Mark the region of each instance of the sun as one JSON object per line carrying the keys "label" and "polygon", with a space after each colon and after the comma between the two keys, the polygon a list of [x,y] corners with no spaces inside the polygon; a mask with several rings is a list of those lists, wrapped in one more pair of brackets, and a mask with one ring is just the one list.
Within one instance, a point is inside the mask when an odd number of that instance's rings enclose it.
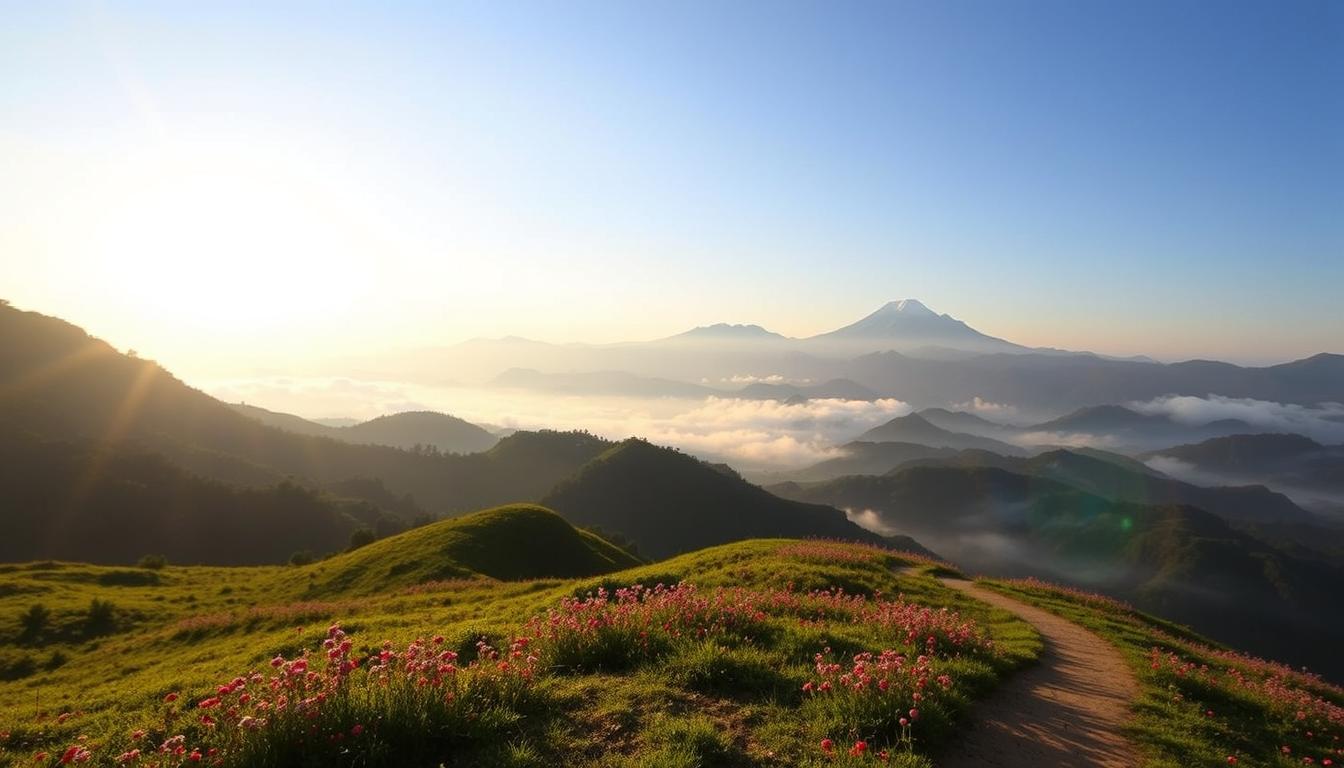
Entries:
{"label": "sun", "polygon": [[102,205],[90,223],[88,245],[103,291],[114,292],[143,309],[201,331],[232,334],[265,332],[301,325],[330,323],[332,316],[367,292],[371,270],[377,270],[375,236],[336,173],[306,167],[287,156],[198,146],[172,148],[126,162],[116,181],[101,192]]}

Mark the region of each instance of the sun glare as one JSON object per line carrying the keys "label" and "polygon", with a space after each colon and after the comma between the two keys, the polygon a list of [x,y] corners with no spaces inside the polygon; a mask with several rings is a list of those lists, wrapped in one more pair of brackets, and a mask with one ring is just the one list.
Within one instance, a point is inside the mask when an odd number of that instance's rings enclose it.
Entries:
{"label": "sun glare", "polygon": [[89,229],[89,245],[106,290],[132,297],[141,307],[207,331],[258,331],[325,319],[360,295],[377,263],[369,257],[372,237],[365,218],[349,201],[337,175],[307,172],[280,155],[240,155],[203,149],[179,148],[127,164],[115,183],[100,191],[105,204]]}

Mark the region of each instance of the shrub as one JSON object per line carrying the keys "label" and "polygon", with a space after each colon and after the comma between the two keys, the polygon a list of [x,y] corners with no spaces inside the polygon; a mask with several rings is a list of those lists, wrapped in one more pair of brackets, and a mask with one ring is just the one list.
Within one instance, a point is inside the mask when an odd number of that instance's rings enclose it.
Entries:
{"label": "shrub", "polygon": [[168,563],[166,556],[160,554],[156,555],[146,554],[137,563],[138,567],[153,570],[160,570],[166,567]]}
{"label": "shrub", "polygon": [[21,638],[26,641],[36,641],[50,624],[51,612],[45,605],[38,603],[33,605],[21,615],[20,620],[22,631]]}
{"label": "shrub", "polygon": [[90,636],[95,636],[109,633],[115,629],[115,622],[116,608],[112,602],[95,598],[91,602],[86,614],[85,625],[85,633]]}
{"label": "shrub", "polygon": [[289,560],[290,565],[295,566],[305,566],[311,564],[316,561],[316,556],[311,550],[301,550],[292,554]]}

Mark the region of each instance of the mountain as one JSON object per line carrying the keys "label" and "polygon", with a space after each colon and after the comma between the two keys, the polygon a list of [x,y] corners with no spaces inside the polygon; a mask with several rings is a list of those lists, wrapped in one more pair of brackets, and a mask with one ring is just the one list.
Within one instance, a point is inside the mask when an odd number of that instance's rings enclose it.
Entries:
{"label": "mountain", "polygon": [[1296,661],[1333,675],[1344,674],[1337,649],[1344,640],[1344,623],[1334,608],[1339,590],[1344,589],[1344,567],[1315,558],[1295,556],[1236,528],[1218,516],[1194,507],[1171,504],[1145,504],[1107,499],[1045,477],[1020,474],[997,467],[912,466],[885,476],[846,477],[822,483],[770,486],[773,491],[795,500],[866,511],[894,530],[912,536],[969,571],[996,576],[1039,576],[1100,589],[1169,619],[1189,624],[1199,631],[1260,653],[1296,654]]}
{"label": "mountain", "polygon": [[883,474],[907,462],[920,459],[941,459],[955,456],[957,452],[950,448],[935,448],[915,443],[897,442],[874,442],[854,441],[838,447],[840,455],[797,470],[775,473],[770,479],[778,481],[815,482],[848,475],[872,475]]}
{"label": "mountain", "polygon": [[806,339],[805,343],[810,348],[850,356],[886,350],[914,350],[924,347],[979,353],[1002,352],[1025,352],[1027,348],[981,333],[949,315],[936,313],[914,298],[887,303],[874,312],[847,326]]}
{"label": "mountain", "polygon": [[[884,395],[896,396],[918,408],[941,407],[978,398],[999,403],[1010,403],[1024,411],[1059,411],[1098,405],[1149,400],[1167,395],[1206,397],[1211,393],[1231,397],[1310,405],[1337,400],[1344,389],[1344,355],[1323,354],[1294,362],[1264,367],[1242,367],[1227,363],[1197,361],[1169,364],[1108,359],[1091,355],[1026,353],[1014,354],[985,354],[958,360],[921,359],[893,350],[859,356],[842,364],[825,366],[823,376],[843,376]],[[801,366],[794,376],[817,376]]]}
{"label": "mountain", "polygon": [[1023,428],[1029,432],[1064,433],[1101,435],[1130,442],[1161,442],[1189,435],[1221,435],[1245,433],[1256,431],[1249,423],[1234,419],[1222,419],[1199,424],[1189,424],[1178,422],[1165,414],[1144,414],[1122,406],[1109,404],[1083,408],[1062,417]]}
{"label": "mountain", "polygon": [[784,500],[746,481],[680,452],[632,438],[611,448],[545,496],[540,504],[555,510],[573,524],[614,532],[635,543],[641,553],[660,558],[720,543],[760,537],[825,537],[880,543],[880,538],[846,519],[842,512],[825,506]]}
{"label": "mountain", "polygon": [[787,338],[780,334],[769,331],[756,324],[739,324],[717,323],[706,326],[700,326],[668,338],[662,341],[695,341],[699,340],[718,341],[726,340],[731,341],[778,341]]}
{"label": "mountain", "polygon": [[229,405],[235,410],[264,424],[299,434],[327,437],[349,443],[381,445],[407,449],[417,446],[431,446],[442,452],[465,454],[488,450],[498,441],[497,437],[481,427],[450,415],[429,411],[405,412],[381,416],[369,421],[342,426],[330,426],[288,414],[271,411],[242,403]]}
{"label": "mountain", "polygon": [[1080,451],[1059,449],[1042,453],[1030,458],[1006,457],[982,451],[964,451],[951,458],[931,458],[912,461],[895,468],[891,474],[897,474],[913,466],[932,467],[995,468],[1034,478],[1042,478],[1066,484],[1073,488],[1108,500],[1161,505],[1180,505],[1196,507],[1234,523],[1310,524],[1319,522],[1316,516],[1296,505],[1287,497],[1261,486],[1227,487],[1203,487],[1165,476],[1129,458],[1099,451]]}
{"label": "mountain", "polygon": [[954,432],[939,428],[917,413],[913,413],[895,418],[865,432],[857,438],[858,441],[875,443],[886,442],[914,443],[935,448],[970,449],[988,450],[1005,455],[1026,455],[1025,449],[995,439]]}
{"label": "mountain", "polygon": [[974,435],[993,437],[1000,437],[1017,433],[1021,430],[1016,426],[1001,424],[967,412],[950,410],[945,408],[926,408],[916,412],[923,418],[930,423],[944,430]]}
{"label": "mountain", "polygon": [[1261,482],[1289,491],[1297,490],[1329,495],[1344,495],[1344,445],[1324,445],[1301,435],[1265,433],[1235,435],[1207,440],[1197,444],[1181,445],[1148,453],[1142,457],[1150,464],[1171,472],[1193,474],[1200,477],[1244,482],[1248,481]]}
{"label": "mountain", "polygon": [[509,505],[431,524],[383,539],[317,565],[312,590],[318,594],[334,592],[363,594],[378,593],[432,581],[483,576],[507,580],[593,576],[639,565],[635,558],[592,533],[576,529],[552,511],[535,505]]}

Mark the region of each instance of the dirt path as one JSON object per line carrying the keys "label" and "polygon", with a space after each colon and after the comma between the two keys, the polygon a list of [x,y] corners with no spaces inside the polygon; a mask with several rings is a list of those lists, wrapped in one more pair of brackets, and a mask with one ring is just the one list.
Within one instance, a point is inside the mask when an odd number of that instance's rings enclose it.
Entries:
{"label": "dirt path", "polygon": [[1039,630],[1046,644],[1038,664],[1014,674],[990,697],[973,705],[964,737],[953,743],[935,764],[940,768],[967,768],[978,765],[999,768],[1081,768],[1088,766],[1131,768],[1139,763],[1136,751],[1121,733],[1138,690],[1133,675],[1117,650],[1096,635],[1063,618],[963,580],[943,580],[943,584],[1013,613]]}

